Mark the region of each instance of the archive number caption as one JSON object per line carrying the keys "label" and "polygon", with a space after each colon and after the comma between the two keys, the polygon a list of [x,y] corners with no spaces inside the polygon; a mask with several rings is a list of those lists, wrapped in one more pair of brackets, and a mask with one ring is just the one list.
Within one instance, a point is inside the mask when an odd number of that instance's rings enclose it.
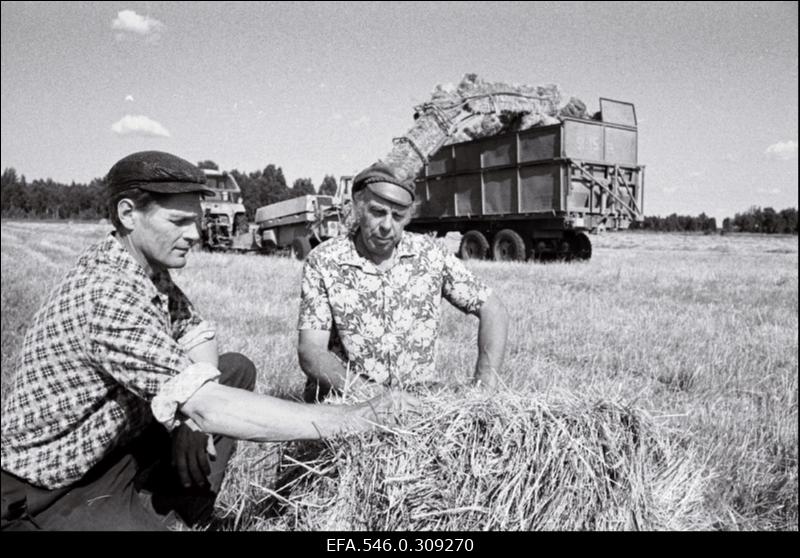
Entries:
{"label": "archive number caption", "polygon": [[474,545],[472,539],[466,538],[439,538],[435,537],[417,538],[404,538],[328,538],[326,544],[326,550],[330,552],[430,552],[434,551],[441,552],[472,552]]}

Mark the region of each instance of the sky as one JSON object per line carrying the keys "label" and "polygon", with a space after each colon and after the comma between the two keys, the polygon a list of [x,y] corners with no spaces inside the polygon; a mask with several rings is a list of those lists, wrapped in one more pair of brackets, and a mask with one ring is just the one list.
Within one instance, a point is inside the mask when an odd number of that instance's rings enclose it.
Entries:
{"label": "sky", "polygon": [[624,2],[262,2],[66,2],[62,3],[2,2],[2,149],[0,167],[12,167],[29,180],[48,177],[60,182],[85,182],[105,175],[114,162],[132,152],[151,149],[168,151],[191,161],[213,160],[224,170],[256,171],[271,163],[282,167],[288,181],[309,176],[317,187],[325,174],[353,174],[389,152],[392,138],[402,135],[413,125],[413,107],[429,99],[436,84],[458,83],[467,72],[488,80],[534,85],[557,84],[566,100],[573,95],[583,100],[592,112],[599,109],[599,97],[633,102],[639,121],[639,163],[645,166],[644,213],[650,215],[707,213],[720,220],[755,205],[779,209],[798,206],[798,4],[794,2]]}

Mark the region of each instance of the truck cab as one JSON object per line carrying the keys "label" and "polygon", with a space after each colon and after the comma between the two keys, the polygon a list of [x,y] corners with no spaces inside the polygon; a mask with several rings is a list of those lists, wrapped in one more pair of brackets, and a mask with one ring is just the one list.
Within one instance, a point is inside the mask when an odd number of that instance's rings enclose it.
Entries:
{"label": "truck cab", "polygon": [[242,192],[234,177],[226,172],[209,169],[203,169],[207,181],[206,186],[215,193],[207,196],[200,202],[203,214],[201,226],[203,246],[211,249],[218,248],[224,249],[233,247],[233,238],[249,231],[246,215],[246,211],[242,201]]}

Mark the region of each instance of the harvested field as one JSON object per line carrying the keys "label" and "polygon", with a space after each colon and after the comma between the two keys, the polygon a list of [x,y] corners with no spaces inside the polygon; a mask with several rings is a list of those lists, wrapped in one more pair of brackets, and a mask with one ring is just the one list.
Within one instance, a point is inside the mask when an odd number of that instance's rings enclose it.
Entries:
{"label": "harvested field", "polygon": [[[593,235],[594,255],[588,263],[517,263],[469,262],[468,266],[501,296],[512,319],[503,375],[509,391],[484,401],[467,390],[458,406],[456,397],[433,399],[427,412],[399,428],[415,433],[338,440],[322,454],[317,468],[339,476],[302,477],[284,497],[292,501],[277,518],[275,465],[279,454],[296,455],[282,445],[243,443],[233,460],[217,505],[223,528],[240,530],[306,528],[333,520],[320,509],[298,507],[297,500],[320,503],[342,491],[341,507],[357,495],[372,494],[372,510],[392,499],[390,513],[368,520],[385,522],[386,529],[437,523],[449,529],[518,528],[796,530],[798,523],[798,237],[629,233]],[[242,352],[252,359],[259,372],[257,391],[283,397],[299,397],[304,383],[295,352],[301,264],[288,258],[194,252],[186,269],[175,272],[176,281],[209,319],[218,323],[220,350]],[[108,225],[2,221],[2,377],[5,395],[25,329],[42,301],[87,244],[104,236]],[[477,322],[444,304],[437,363],[443,384],[466,384],[475,365]],[[468,471],[457,480],[473,495],[453,494],[432,478],[385,483],[386,479],[401,476],[400,466],[436,470],[433,450],[448,447],[446,472]],[[337,519],[363,529],[362,519],[338,506]],[[356,471],[375,471],[374,482],[347,476],[343,462]],[[338,473],[321,458],[339,455]],[[426,489],[431,496],[425,505],[411,496]],[[370,460],[367,454],[378,444],[383,461]],[[477,438],[479,417],[488,417],[483,437]],[[420,516],[469,506],[477,508],[449,514]],[[527,480],[547,470],[535,489]],[[455,248],[459,239],[450,236],[444,241]],[[515,473],[496,476],[494,467]],[[527,501],[528,494],[552,500]],[[492,507],[491,517],[477,510]],[[563,518],[559,525],[548,514]]]}

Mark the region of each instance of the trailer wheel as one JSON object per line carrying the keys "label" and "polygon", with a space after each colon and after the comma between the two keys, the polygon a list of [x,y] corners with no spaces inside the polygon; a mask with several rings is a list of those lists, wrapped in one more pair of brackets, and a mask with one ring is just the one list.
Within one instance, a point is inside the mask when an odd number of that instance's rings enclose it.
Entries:
{"label": "trailer wheel", "polygon": [[495,235],[493,243],[493,257],[495,261],[524,261],[526,257],[526,247],[523,238],[516,232],[510,229],[505,229],[500,231]]}
{"label": "trailer wheel", "polygon": [[459,249],[459,256],[464,260],[474,259],[479,260],[487,259],[489,250],[489,243],[485,236],[480,232],[476,230],[470,230],[463,235]]}
{"label": "trailer wheel", "polygon": [[576,259],[581,260],[590,260],[592,253],[592,247],[590,239],[585,233],[582,232],[575,235],[571,242],[572,246],[572,251]]}
{"label": "trailer wheel", "polygon": [[548,243],[544,240],[539,240],[534,243],[533,250],[533,256],[534,260],[539,261],[544,261],[547,257],[551,250]]}
{"label": "trailer wheel", "polygon": [[291,247],[291,252],[293,256],[299,260],[304,260],[308,254],[311,250],[310,240],[306,237],[298,237],[292,242]]}

